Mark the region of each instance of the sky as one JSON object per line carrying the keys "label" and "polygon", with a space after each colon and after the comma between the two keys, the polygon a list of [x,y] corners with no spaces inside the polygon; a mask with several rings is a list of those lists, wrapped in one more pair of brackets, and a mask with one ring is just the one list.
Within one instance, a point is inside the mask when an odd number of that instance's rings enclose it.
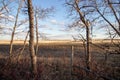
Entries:
{"label": "sky", "polygon": [[64,4],[64,0],[43,0],[41,1],[37,0],[33,0],[33,5],[39,6],[44,8],[48,8],[52,6],[53,7],[55,8],[55,12],[51,15],[54,15],[52,16],[47,19],[43,21],[40,21],[41,24],[44,25],[39,31],[46,34],[48,36],[49,36],[50,39],[61,39],[59,40],[66,39],[64,40],[72,39],[71,35],[78,33],[76,31],[66,32],[65,30],[67,29],[67,25],[70,20],[71,19],[67,19],[67,15],[68,17],[67,13],[67,9],[66,9]]}
{"label": "sky", "polygon": [[[72,22],[71,18],[68,18],[68,10],[65,6],[65,2],[64,1],[66,0],[43,0],[41,1],[37,0],[33,0],[33,5],[40,6],[40,7],[47,8],[53,6],[55,9],[55,14],[54,12],[53,17],[48,18],[44,23],[44,21],[40,23],[44,25],[45,25],[47,29],[44,28],[40,30],[42,32],[48,34],[49,38],[53,39],[57,39],[62,40],[62,39],[69,40],[73,40],[73,37],[71,36],[76,36],[80,33],[75,29],[67,30],[68,29],[67,25],[72,23],[69,22]],[[94,33],[96,34],[95,38],[103,38],[106,36],[103,36],[103,34]],[[84,32],[81,33],[84,35],[85,35],[85,29]]]}
{"label": "sky", "polygon": [[[80,33],[74,28],[72,29],[68,29],[67,25],[71,23],[72,22],[71,18],[68,18],[68,11],[66,7],[65,8],[64,0],[33,0],[33,6],[38,6],[44,8],[50,8],[51,6],[55,8],[55,9],[54,13],[51,14],[53,15],[43,20],[39,20],[39,32],[47,37],[48,39],[53,40],[73,40],[72,36],[76,36]],[[93,32],[96,36],[93,37],[97,39],[100,38],[105,38],[104,31],[102,32],[98,30],[99,31],[95,31],[98,29],[96,27],[94,32],[93,30]],[[15,39],[21,39],[19,40],[23,39],[24,40],[26,33],[19,33],[19,36],[18,33],[16,36],[15,34]],[[7,35],[1,34],[0,37],[1,40],[5,40],[6,39],[10,40],[11,36],[9,35]],[[17,29],[16,28],[16,32],[20,32],[18,31],[22,30],[23,27],[24,29],[26,25],[23,25],[23,26]],[[7,27],[11,26],[12,29],[13,26],[14,25],[9,23],[8,25],[3,25],[5,26],[9,26]],[[26,16],[23,15],[18,17],[20,18],[18,19],[22,19]],[[81,34],[85,35],[85,29],[82,33],[81,31]],[[13,15],[8,16],[11,17],[12,20],[13,18],[12,19]],[[12,13],[17,13],[14,11],[12,11]],[[8,32],[8,34],[11,34],[11,32]],[[14,4],[16,3],[12,4],[12,5],[16,5]],[[0,24],[2,25],[1,22]],[[15,6],[14,8],[16,8]]]}

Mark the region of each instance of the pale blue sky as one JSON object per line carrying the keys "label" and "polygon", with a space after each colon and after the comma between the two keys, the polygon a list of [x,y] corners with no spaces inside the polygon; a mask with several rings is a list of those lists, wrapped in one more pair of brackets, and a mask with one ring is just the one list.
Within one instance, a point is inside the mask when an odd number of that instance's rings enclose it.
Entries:
{"label": "pale blue sky", "polygon": [[46,34],[46,36],[47,36],[51,39],[58,39],[62,40],[63,39],[68,39],[66,40],[70,39],[71,41],[72,37],[70,36],[78,34],[77,33],[77,31],[70,31],[66,32],[65,29],[68,27],[66,27],[70,20],[71,19],[67,19],[67,15],[68,17],[67,12],[68,14],[66,7],[65,9],[64,0],[43,0],[41,1],[37,0],[33,0],[33,5],[39,6],[44,8],[48,8],[52,6],[55,8],[55,13],[53,13],[53,16],[52,16],[47,19],[43,21],[40,21],[40,25],[45,25],[45,27],[41,28],[39,28],[39,31]]}
{"label": "pale blue sky", "polygon": [[[55,12],[52,15],[54,16],[51,16],[48,18],[44,20],[39,20],[39,32],[46,35],[46,37],[48,37],[50,39],[68,40],[72,40],[72,35],[75,36],[76,36],[80,33],[75,29],[73,29],[69,31],[67,30],[66,32],[68,22],[69,24],[73,21],[71,19],[66,16],[68,16],[68,12],[66,6],[65,8],[64,1],[66,0],[33,0],[33,6],[39,6],[43,8],[48,8],[52,6],[55,8]],[[94,38],[105,38],[105,34],[104,36],[105,30],[97,30],[97,28],[93,28],[96,30],[92,31],[94,32],[92,33],[97,36]],[[15,34],[15,39],[24,39],[24,38],[26,34],[27,33],[21,33],[16,35]],[[1,36],[0,34],[0,39],[9,39],[10,41],[10,35],[6,35],[2,34]],[[18,28],[16,32],[20,31],[21,29],[25,29],[25,27],[29,26],[27,25],[23,25],[25,26],[20,26],[22,27]],[[13,26],[13,22],[12,24],[7,25],[3,25],[8,27],[11,26],[12,29]],[[19,19],[23,19],[25,16],[26,15],[22,16],[24,15],[21,16],[20,14]],[[81,33],[84,35],[85,35],[85,29],[84,32]],[[15,6],[15,3],[11,5],[11,6]],[[17,10],[17,7],[13,7],[11,8],[16,8]],[[13,12],[10,14],[15,13],[15,11]],[[11,34],[10,30],[8,33]]]}

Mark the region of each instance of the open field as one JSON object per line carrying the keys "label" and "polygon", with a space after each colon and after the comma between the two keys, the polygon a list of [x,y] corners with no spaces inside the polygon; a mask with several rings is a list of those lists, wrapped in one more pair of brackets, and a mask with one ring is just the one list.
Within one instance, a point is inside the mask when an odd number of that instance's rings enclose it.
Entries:
{"label": "open field", "polygon": [[[89,75],[89,76],[85,74],[85,55],[84,48],[82,42],[66,41],[42,41],[39,44],[39,48],[37,56],[38,64],[38,80],[70,80],[72,76],[73,80],[95,80],[101,80],[101,78],[100,76],[104,76],[105,78],[102,78],[102,80],[106,80],[104,79],[106,78],[109,80],[119,80],[120,78],[120,54],[111,54],[108,52],[105,51],[108,49],[108,45],[109,47],[110,50],[115,50],[119,48],[115,46],[111,46],[111,44],[108,42],[103,43],[99,42],[94,42],[94,45],[91,44],[90,47],[90,52],[92,57],[90,65],[91,65],[91,71]],[[17,56],[20,52],[23,46],[23,42],[21,41],[15,41],[14,45],[13,45],[14,63],[13,61],[12,65],[8,64],[7,58],[9,54],[9,41],[1,41],[0,44],[0,69],[1,67],[0,74],[0,78],[3,78],[3,80],[13,80],[13,77],[15,77],[14,79],[26,80],[30,80],[30,76],[31,76],[29,71],[30,69],[29,49],[28,44],[27,44],[25,49],[23,53],[19,62],[17,62]],[[74,50],[73,67],[74,70],[72,72],[74,74],[71,74],[71,59],[72,46],[74,46]],[[103,46],[102,47],[102,48],[99,47]],[[7,73],[6,71],[7,69]],[[97,77],[98,75],[98,79]]]}
{"label": "open field", "polygon": [[[79,39],[79,41],[65,40],[50,40],[46,41],[42,40],[38,42],[40,43],[38,44],[54,44],[58,45],[62,44],[66,45],[64,44],[73,44],[74,45],[75,44],[82,43],[82,39],[81,42]],[[92,39],[92,43],[110,43],[111,41],[110,39]],[[14,40],[13,43],[16,44],[23,44],[25,42],[22,40]],[[8,40],[0,40],[0,44],[10,44],[10,41]],[[116,42],[120,42],[120,39],[114,39],[113,41]],[[27,45],[28,43],[30,41],[27,41]]]}

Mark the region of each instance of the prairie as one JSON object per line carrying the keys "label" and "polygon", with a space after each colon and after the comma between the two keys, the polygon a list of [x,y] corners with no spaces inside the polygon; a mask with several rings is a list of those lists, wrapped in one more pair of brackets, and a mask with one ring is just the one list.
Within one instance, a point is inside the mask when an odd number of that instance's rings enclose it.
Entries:
{"label": "prairie", "polygon": [[[110,44],[110,41],[94,41],[93,44],[90,45],[91,61],[90,65],[91,69],[91,71],[88,71],[90,75],[86,74],[87,69],[86,71],[85,56],[85,51],[83,46],[82,41],[42,41],[40,42],[39,43],[39,49],[37,55],[38,74],[37,79],[40,80],[67,80],[71,79],[76,80],[96,80],[106,80],[104,79],[113,80],[119,80],[120,78],[120,54],[118,53],[109,53],[116,50],[120,51],[119,50],[119,48],[115,46]],[[24,80],[30,80],[32,76],[30,73],[30,64],[29,51],[28,42],[26,45],[25,49],[22,54],[20,59],[18,62],[18,55],[20,52],[23,46],[24,41],[14,41],[13,50],[13,63],[9,63],[8,57],[9,55],[9,41],[0,41],[0,69],[1,67],[0,74],[0,78],[4,80],[17,80],[15,79]],[[73,64],[71,68],[71,58],[72,46],[74,46],[74,51]],[[71,70],[72,67],[72,72]]]}

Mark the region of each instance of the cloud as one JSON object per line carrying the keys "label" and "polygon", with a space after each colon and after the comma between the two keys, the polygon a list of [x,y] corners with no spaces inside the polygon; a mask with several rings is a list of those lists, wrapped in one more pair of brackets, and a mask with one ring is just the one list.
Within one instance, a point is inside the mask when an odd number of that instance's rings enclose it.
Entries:
{"label": "cloud", "polygon": [[67,34],[60,34],[58,35],[53,35],[49,36],[49,39],[56,40],[71,40],[72,39],[71,35]]}
{"label": "cloud", "polygon": [[50,20],[50,23],[54,25],[64,26],[66,24],[63,22],[58,22],[57,20],[53,19],[54,20]]}
{"label": "cloud", "polygon": [[39,35],[43,35],[48,36],[52,34],[44,32],[43,32],[39,32]]}
{"label": "cloud", "polygon": [[57,22],[58,21],[54,20],[49,21],[53,24],[57,24]]}
{"label": "cloud", "polygon": [[42,25],[40,25],[39,28],[49,28],[49,26],[44,24]]}
{"label": "cloud", "polygon": [[3,14],[1,14],[0,17],[1,18],[7,19],[11,21],[14,21],[15,17],[14,19],[14,16],[10,15],[7,15],[7,16]]}
{"label": "cloud", "polygon": [[11,15],[7,16],[11,19],[14,19],[14,16]]}
{"label": "cloud", "polygon": [[49,25],[43,24],[44,25],[40,25],[39,28],[51,30],[53,30]]}

